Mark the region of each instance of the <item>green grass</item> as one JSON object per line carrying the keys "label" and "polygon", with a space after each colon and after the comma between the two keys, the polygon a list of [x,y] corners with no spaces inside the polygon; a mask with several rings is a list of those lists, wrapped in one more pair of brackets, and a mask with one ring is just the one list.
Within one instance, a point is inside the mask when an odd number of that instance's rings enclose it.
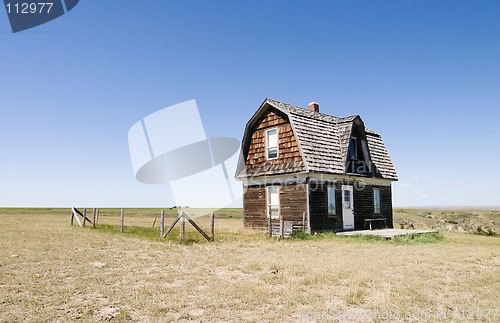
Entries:
{"label": "green grass", "polygon": [[365,235],[343,236],[337,235],[332,232],[328,232],[310,235],[302,231],[294,231],[288,240],[293,241],[303,240],[318,241],[335,241],[351,243],[371,243],[394,244],[398,245],[409,244],[418,244],[439,243],[445,240],[444,236],[440,233],[431,233],[410,235],[398,236],[393,239],[389,239],[379,236]]}
{"label": "green grass", "polygon": [[147,227],[131,226],[124,227],[123,233],[120,232],[120,225],[99,225],[95,228],[87,227],[87,229],[107,234],[122,234],[129,237],[136,238],[153,241],[161,241],[158,228]]}
{"label": "green grass", "polygon": [[484,229],[480,226],[478,226],[476,232],[473,233],[477,235],[491,236],[496,237],[500,237],[500,233],[496,232],[491,229]]}
{"label": "green grass", "polygon": [[427,234],[423,234],[409,235],[399,236],[392,240],[391,241],[395,244],[423,244],[436,243],[440,243],[445,241],[445,238],[443,234],[439,233],[425,233]]}
{"label": "green grass", "polygon": [[[173,228],[165,238],[160,237],[160,233],[159,228],[155,227],[128,226],[124,227],[124,232],[120,232],[120,225],[99,225],[95,228],[90,227],[86,227],[86,229],[105,234],[119,235],[123,237],[145,240],[150,241],[164,242],[168,241],[173,242],[181,242],[180,237],[180,223],[177,226]],[[197,243],[203,243],[208,241],[199,233],[189,228],[186,228],[184,238],[184,244]],[[186,227],[191,225],[186,222]],[[209,232],[204,232],[209,235]]]}

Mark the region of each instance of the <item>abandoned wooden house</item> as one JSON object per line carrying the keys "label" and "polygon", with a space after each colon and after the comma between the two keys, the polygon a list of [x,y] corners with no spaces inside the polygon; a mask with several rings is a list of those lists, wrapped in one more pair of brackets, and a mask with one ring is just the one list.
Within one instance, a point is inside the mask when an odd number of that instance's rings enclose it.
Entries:
{"label": "abandoned wooden house", "polygon": [[306,109],[270,99],[266,99],[248,122],[243,137],[241,158],[235,177],[243,183],[243,219],[245,227],[268,228],[272,224],[285,223],[292,228],[302,228],[307,232],[334,231],[368,229],[393,226],[391,182],[397,180],[397,174],[380,135],[366,127],[359,115],[340,118],[320,113],[318,104],[312,101]]}

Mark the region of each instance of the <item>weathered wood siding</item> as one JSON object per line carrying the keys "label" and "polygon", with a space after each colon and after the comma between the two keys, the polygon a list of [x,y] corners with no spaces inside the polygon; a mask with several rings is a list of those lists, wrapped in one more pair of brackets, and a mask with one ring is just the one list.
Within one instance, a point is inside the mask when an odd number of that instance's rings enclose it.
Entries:
{"label": "weathered wood siding", "polygon": [[[285,221],[289,221],[298,224],[302,224],[303,217],[303,213],[307,211],[307,184],[292,184],[280,186],[279,191],[280,214],[283,216]],[[243,205],[244,209],[243,216],[243,222],[245,227],[258,228],[268,228],[266,190],[266,186],[252,186],[244,189],[243,199]],[[272,219],[273,223],[279,223],[279,219]]]}
{"label": "weathered wood siding", "polygon": [[309,195],[310,213],[310,218],[311,230],[314,232],[330,230],[342,230],[342,207],[341,192],[337,186],[335,191],[336,205],[336,216],[329,216],[327,210],[327,199],[326,184],[321,184],[315,183],[310,185]]}
{"label": "weathered wood siding", "polygon": [[[367,185],[362,189],[354,190],[354,211],[355,229],[360,230],[366,228],[364,219],[369,218],[387,218],[386,222],[389,228],[393,228],[392,192],[390,186],[381,186]],[[374,202],[373,191],[374,187],[380,189],[381,197],[381,214],[374,214]],[[383,223],[379,222],[373,222],[372,227],[383,227]]]}
{"label": "weathered wood siding", "polygon": [[[290,122],[276,112],[270,111],[262,120],[253,132],[246,160],[246,171],[248,175],[258,176],[261,175],[269,175],[292,172],[301,171],[305,170],[302,158],[299,149],[296,138],[293,132]],[[278,128],[278,159],[266,160],[266,129]]]}
{"label": "weathered wood siding", "polygon": [[[355,229],[366,229],[364,219],[371,218],[387,218],[386,222],[388,227],[392,228],[393,224],[391,186],[379,186],[367,185],[362,189],[356,189],[357,185],[354,185],[353,195],[354,203],[354,213]],[[336,189],[335,193],[336,201],[336,216],[329,216],[327,210],[327,199],[326,186],[332,184],[319,183],[310,184],[309,196],[311,229],[313,232],[333,230],[336,231],[343,229],[342,206],[342,194],[341,187],[342,183],[340,181],[335,185]],[[381,214],[374,214],[373,188],[380,188],[381,196]],[[384,225],[380,222],[373,222],[372,227],[376,228]],[[355,183],[350,182],[342,184],[352,185]]]}
{"label": "weathered wood siding", "polygon": [[303,214],[305,212],[307,216],[307,184],[293,184],[293,185],[280,186],[280,212],[283,217],[285,221],[289,221],[302,224]]}
{"label": "weathered wood siding", "polygon": [[245,187],[243,194],[243,222],[245,227],[266,228],[267,226],[267,213],[266,190],[264,186]]}
{"label": "weathered wood siding", "polygon": [[[309,193],[306,184],[299,184],[281,185],[279,191],[280,213],[286,221],[302,224],[303,213],[307,211],[307,194],[309,194],[310,223],[312,232],[333,230],[337,231],[343,229],[342,212],[342,195],[340,183],[336,185],[335,195],[336,201],[336,215],[332,216],[327,213],[327,202],[326,191],[327,184],[310,184]],[[357,230],[366,229],[364,219],[371,218],[387,218],[387,227],[393,228],[392,194],[390,186],[381,186],[365,185],[363,189],[354,189],[353,193],[354,205],[354,223]],[[252,186],[244,189],[243,200],[243,217],[244,226],[263,229],[268,227],[267,213],[266,186]],[[374,214],[373,188],[381,189],[381,214]],[[382,222],[373,222],[371,226],[375,228],[384,226]],[[273,223],[279,223],[279,219],[273,219]]]}

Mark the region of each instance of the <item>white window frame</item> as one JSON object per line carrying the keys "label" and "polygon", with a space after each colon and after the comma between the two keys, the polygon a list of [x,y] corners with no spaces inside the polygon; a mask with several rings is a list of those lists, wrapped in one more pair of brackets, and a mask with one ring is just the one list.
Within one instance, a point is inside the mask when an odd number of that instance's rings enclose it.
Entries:
{"label": "white window frame", "polygon": [[[374,214],[381,214],[382,212],[382,208],[381,203],[382,201],[381,196],[381,192],[380,188],[374,188],[373,191],[373,208]],[[377,193],[378,191],[378,195]]]}
{"label": "white window frame", "polygon": [[[266,130],[265,135],[265,142],[266,150],[265,152],[266,156],[266,160],[273,160],[278,158],[279,154],[279,143],[278,128],[274,128]],[[276,133],[276,146],[269,147],[269,134],[271,131],[275,131]],[[269,158],[269,152],[272,150],[276,150],[276,157]]]}
{"label": "white window frame", "polygon": [[[271,217],[273,219],[279,219],[280,211],[280,202],[279,204],[280,198],[280,191],[279,186],[276,185],[266,186],[266,198],[267,218]],[[272,188],[276,188],[277,200],[277,204],[271,204],[271,200],[270,191]],[[272,205],[277,207],[277,215],[271,216],[271,209]]]}
{"label": "white window frame", "polygon": [[[327,216],[332,217],[330,216],[335,216],[337,215],[336,204],[336,190],[335,186],[327,186],[326,191],[326,196]],[[330,205],[331,204],[333,204],[333,212],[331,212]],[[328,193],[333,192],[333,199],[331,199],[330,194]],[[334,203],[329,203],[332,202]]]}

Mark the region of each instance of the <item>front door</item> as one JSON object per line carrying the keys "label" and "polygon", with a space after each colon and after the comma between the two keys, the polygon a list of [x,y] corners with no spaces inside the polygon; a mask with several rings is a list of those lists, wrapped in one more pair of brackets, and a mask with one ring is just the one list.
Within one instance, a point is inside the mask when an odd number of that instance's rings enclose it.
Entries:
{"label": "front door", "polygon": [[354,228],[353,195],[353,186],[349,185],[342,185],[342,207],[343,229],[346,230],[353,230]]}

